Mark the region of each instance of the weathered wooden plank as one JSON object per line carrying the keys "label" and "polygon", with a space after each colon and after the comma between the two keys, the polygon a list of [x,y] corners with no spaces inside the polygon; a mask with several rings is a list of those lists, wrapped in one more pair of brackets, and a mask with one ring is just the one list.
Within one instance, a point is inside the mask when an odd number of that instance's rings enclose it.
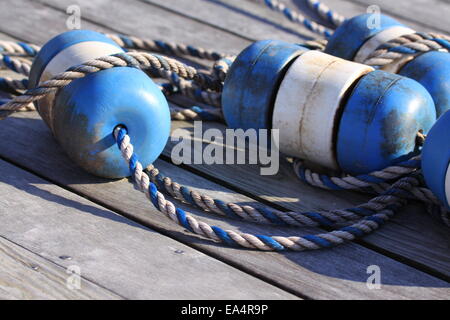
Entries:
{"label": "weathered wooden plank", "polygon": [[[389,15],[408,26],[419,31],[433,31],[442,32],[448,30],[448,27],[443,27],[447,24],[442,24],[441,21],[445,21],[444,16],[436,22],[430,24],[434,15],[439,12],[439,9],[434,9],[434,13],[431,13],[432,9],[426,7],[429,5],[422,5],[412,8],[410,8],[416,4],[413,2],[429,2],[426,0],[416,0],[412,1],[406,0],[389,1],[381,0],[374,1],[364,0],[350,0],[346,1],[338,0],[326,0],[322,2],[335,11],[348,18],[366,12],[369,5],[379,5],[382,13]],[[307,6],[304,0],[284,0],[283,2],[292,8],[302,8],[308,10]],[[437,2],[440,0],[435,0],[432,2]],[[245,0],[249,2],[253,0]],[[445,6],[443,3],[441,6]]]}
{"label": "weathered wooden plank", "polygon": [[[280,201],[280,205],[281,204],[285,205],[283,204],[288,203],[289,205],[288,201],[298,201],[297,196],[298,198],[298,193],[300,193],[300,189],[296,189],[298,187],[295,187],[296,192],[297,195],[292,196],[294,197],[288,198],[281,198],[282,192],[287,191],[285,190],[279,193],[280,198],[279,201]],[[335,197],[337,202],[334,202],[335,205],[337,205],[341,203],[348,203],[346,200],[342,199],[339,197]],[[313,208],[318,205],[315,201],[311,201],[311,203],[307,205],[309,205]],[[245,183],[249,180],[250,180],[247,176],[243,176],[241,177],[246,177],[240,182]],[[323,199],[319,199],[319,205],[322,206],[322,204],[324,201]],[[58,21],[65,18],[64,16],[56,18]],[[332,201],[328,202],[330,203],[324,204],[325,208],[328,204],[334,203]],[[234,171],[233,174],[236,178],[236,172],[240,173],[238,172],[240,171]],[[306,198],[301,200],[306,201],[310,198],[308,197],[307,196]],[[267,190],[263,190],[265,191],[261,191],[262,193],[267,194]],[[325,192],[322,194],[330,194]],[[249,168],[247,168],[243,170],[245,171]],[[353,201],[354,199],[356,197],[352,197]],[[318,191],[311,191],[314,192],[320,192]],[[56,13],[54,16],[58,16]],[[293,189],[289,191],[291,191],[291,192],[295,189]],[[303,187],[301,190],[304,191]],[[314,189],[310,188],[312,189],[310,190],[316,190]],[[261,182],[257,183],[260,184],[261,184]],[[239,185],[236,187],[240,187]],[[330,196],[328,197],[332,197],[334,196]],[[324,199],[328,199],[330,198],[326,198]],[[275,186],[277,185],[275,184],[274,184]],[[273,190],[270,191],[273,192]],[[213,168],[216,169],[218,168]]]}
{"label": "weathered wooden plank", "polygon": [[[301,210],[343,208],[347,208],[367,200],[368,196],[352,192],[330,191],[321,190],[308,186],[295,177],[291,165],[281,157],[280,162],[280,170],[275,176],[260,176],[260,168],[256,165],[240,165],[236,164],[218,165],[204,165],[188,164],[189,167],[225,183],[235,190],[242,190],[251,195],[255,198],[265,200],[289,210]],[[374,234],[364,238],[363,242],[405,259],[411,260],[413,264],[419,264],[425,269],[440,273],[450,279],[450,230],[442,224],[434,220],[425,213],[422,206],[415,204],[409,206],[394,218],[391,222]],[[173,129],[180,128],[185,130],[188,138],[193,130],[193,123],[177,121],[172,123]],[[219,128],[224,132],[225,128],[222,124],[203,122],[203,130],[213,127]],[[169,142],[163,154],[171,158],[171,151],[177,140]],[[199,149],[197,144],[193,144],[192,157],[196,154],[202,154],[205,144]],[[427,230],[426,234],[422,230]],[[218,141],[214,143],[222,143]]]}
{"label": "weathered wooden plank", "polygon": [[436,0],[411,0],[405,1],[373,0],[352,0],[352,1],[366,6],[373,5],[377,5],[381,8],[381,12],[385,12],[406,21],[418,21],[425,27],[419,31],[428,31],[431,29],[436,29],[448,34],[450,31],[450,21],[448,17],[450,16],[450,4],[448,1]]}
{"label": "weathered wooden plank", "polygon": [[80,4],[82,20],[82,28],[86,28],[83,21],[94,21],[98,24],[123,33],[154,39],[160,39],[188,44],[195,43],[195,45],[225,53],[236,53],[236,49],[241,49],[246,46],[249,41],[228,33],[159,8],[136,0],[127,1],[126,5],[123,1],[117,0],[100,0],[96,1],[82,0],[78,0],[74,1],[70,0],[57,1],[51,0],[39,0],[43,3],[47,4],[65,11],[68,5]]}
{"label": "weathered wooden plank", "polygon": [[[281,169],[281,173],[275,177],[262,177],[256,172],[260,169],[255,166],[251,169],[247,166],[235,166],[231,168],[223,166],[201,166],[200,170],[233,185],[235,188],[249,192],[254,195],[280,205],[287,209],[304,209],[309,208],[326,209],[338,207],[344,207],[368,199],[358,195],[339,192],[335,193],[314,189],[303,185],[299,187],[299,183],[293,175],[290,167],[285,163]],[[414,208],[415,217],[402,220],[400,215],[399,225],[394,224],[395,228],[391,230],[391,225],[383,231],[382,236],[372,236],[368,238],[371,244],[375,244],[381,248],[388,249],[395,255],[399,255],[414,261],[428,269],[443,272],[445,276],[449,276],[450,270],[448,266],[450,262],[450,256],[448,249],[449,241],[444,230],[440,226],[434,227],[434,222],[427,217],[422,217],[420,209]],[[187,6],[180,3],[171,4],[156,2],[161,6],[166,6],[172,10],[178,10],[184,13],[197,14],[193,17],[200,19],[203,15],[208,16],[203,7],[209,2],[205,1],[201,2],[192,2]],[[265,8],[254,3],[245,1],[237,2],[228,0],[227,4],[231,2],[235,5],[253,6],[250,10],[265,10],[270,14],[276,14]],[[439,238],[429,237],[420,232],[423,227],[423,221],[434,231],[433,234],[438,234]],[[393,244],[400,234],[405,245],[400,247]],[[424,249],[432,246],[435,250],[417,250],[416,243],[423,244]],[[224,11],[214,0],[214,4],[222,16]],[[363,12],[361,5],[355,5],[351,3],[354,9]],[[122,28],[122,20],[116,24],[116,28]],[[227,19],[217,19],[221,23],[225,23]],[[212,11],[212,7],[207,7],[208,11]],[[257,26],[263,24],[256,21]],[[296,199],[300,193],[300,200]],[[253,178],[249,179],[250,172]],[[250,21],[244,20],[248,25]],[[287,197],[291,202],[285,201]],[[407,227],[402,224],[407,223]],[[213,22],[208,20],[209,24]]]}
{"label": "weathered wooden plank", "polygon": [[[61,267],[78,266],[82,276],[125,298],[140,299],[291,299],[296,297],[242,272],[187,246],[131,221],[85,199],[35,176],[0,159],[0,193],[9,196],[0,198],[0,236],[8,239]],[[21,284],[16,282],[11,271],[11,277],[5,279],[20,288]],[[85,295],[88,299],[92,285],[87,283]],[[50,289],[51,282],[43,290]],[[27,257],[22,258],[18,255],[17,262]],[[56,294],[64,294],[60,289]]]}
{"label": "weathered wooden plank", "polygon": [[[317,299],[410,298],[424,299],[429,298],[438,299],[447,297],[450,292],[449,284],[389,258],[353,243],[330,250],[298,253],[265,253],[224,247],[185,233],[182,228],[174,225],[155,210],[143,195],[135,191],[126,180],[112,181],[97,178],[87,174],[75,166],[63,153],[52,137],[49,131],[34,112],[18,114],[3,121],[0,130],[0,155],[4,158],[34,171],[59,184],[63,185],[108,207],[114,208],[118,212],[190,245],[244,270],[274,283],[299,295]],[[240,203],[255,203],[252,199],[233,192],[221,186],[158,159],[156,163],[163,173],[186,185],[224,200]],[[296,235],[319,231],[314,228],[293,229],[251,224],[236,220],[223,220],[182,204],[181,207],[200,216],[203,221],[228,229],[232,229],[259,234]],[[382,285],[380,290],[371,290],[367,288],[366,281],[369,276],[366,272],[369,265],[378,265],[382,271]],[[151,249],[145,252],[152,252],[152,260],[162,253]],[[84,216],[76,219],[75,225],[80,223]],[[32,142],[28,137],[35,137]],[[162,256],[162,261],[168,257]],[[7,220],[6,225],[12,223]]]}
{"label": "weathered wooden plank", "polygon": [[72,285],[77,284],[67,279],[72,275],[67,270],[29,251],[0,236],[0,299],[40,299],[121,299],[123,298],[99,286],[85,278],[80,279],[80,290],[68,287],[68,283]]}
{"label": "weathered wooden plank", "polygon": [[[162,0],[143,0],[149,3],[174,11],[197,20],[201,21],[247,38],[258,40],[272,38],[295,42],[301,41],[304,37],[320,38],[317,34],[312,33],[302,26],[291,22],[282,15],[269,9],[265,5],[253,0],[208,0],[195,0],[187,2],[182,0],[173,0],[169,2]],[[364,13],[369,5],[380,4],[382,12],[392,15],[400,21],[420,31],[438,31],[447,30],[444,23],[442,27],[441,19],[445,22],[445,18],[440,19],[437,23],[428,23],[440,11],[426,12],[424,16],[416,13],[410,15],[409,2],[404,0],[397,1],[388,5],[389,1],[381,1],[376,2],[363,0],[354,2],[338,0],[324,1],[331,8],[347,17],[351,17],[358,14]],[[283,2],[289,7],[317,20],[317,16],[309,9],[304,0],[284,0]],[[421,10],[422,6],[416,5],[414,11]],[[399,15],[398,6],[404,14]]]}
{"label": "weathered wooden plank", "polygon": [[306,39],[317,38],[316,34],[290,21],[283,16],[272,11],[263,5],[251,1],[233,0],[222,1],[218,0],[194,0],[190,1],[176,0],[167,1],[161,0],[143,0],[151,4],[156,5],[203,22],[207,23],[242,37],[253,40],[260,40],[272,38],[293,42],[297,42]]}
{"label": "weathered wooden plank", "polygon": [[[67,31],[66,21],[69,16],[62,12],[51,9],[35,1],[29,1],[20,0],[12,2],[6,1],[0,1],[0,15],[2,23],[0,25],[0,31],[9,35],[9,36],[39,45],[42,45],[52,37],[62,32]],[[83,21],[82,28],[98,31],[102,31],[101,27],[87,21]]]}

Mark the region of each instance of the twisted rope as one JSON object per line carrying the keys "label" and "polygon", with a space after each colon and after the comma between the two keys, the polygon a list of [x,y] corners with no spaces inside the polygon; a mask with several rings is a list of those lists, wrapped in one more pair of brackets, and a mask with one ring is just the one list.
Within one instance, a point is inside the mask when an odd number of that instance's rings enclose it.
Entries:
{"label": "twisted rope", "polygon": [[318,39],[314,40],[309,40],[299,44],[302,46],[308,48],[312,50],[324,51],[328,42],[326,39]]}
{"label": "twisted rope", "polygon": [[54,93],[59,89],[67,85],[72,81],[76,79],[82,78],[89,74],[116,67],[132,67],[144,69],[161,69],[175,73],[182,78],[196,81],[199,80],[203,83],[203,77],[199,75],[195,69],[175,60],[161,56],[148,53],[138,52],[131,52],[126,54],[122,53],[109,56],[101,57],[71,68],[47,81],[43,82],[40,86],[32,89],[28,89],[23,95],[16,97],[12,100],[4,105],[0,106],[0,110],[4,110],[15,111],[30,103],[38,100],[50,93]]}
{"label": "twisted rope", "polygon": [[129,166],[136,188],[144,193],[157,209],[174,222],[191,232],[211,240],[233,246],[269,251],[291,250],[295,251],[312,250],[322,248],[327,248],[338,245],[370,233],[378,228],[408,202],[397,195],[408,191],[419,184],[414,173],[397,181],[387,192],[374,198],[364,205],[377,210],[361,210],[361,206],[352,209],[363,217],[350,225],[333,231],[314,235],[282,237],[284,236],[277,236],[254,235],[246,233],[240,233],[230,230],[224,230],[218,227],[209,225],[196,219],[182,209],[178,208],[171,202],[165,199],[164,195],[158,190],[157,186],[143,170],[142,166],[133,150],[133,148],[125,128],[117,127],[113,134],[123,157]]}
{"label": "twisted rope", "polygon": [[392,40],[378,47],[364,62],[366,64],[376,68],[381,68],[391,64],[396,61],[408,56],[412,56],[431,51],[441,51],[450,52],[450,37],[445,35],[430,33],[415,33],[402,36]]}
{"label": "twisted rope", "polygon": [[328,38],[333,34],[333,30],[327,28],[322,25],[315,22],[307,18],[302,14],[287,7],[281,2],[277,0],[254,0],[265,4],[269,8],[282,14],[291,21],[295,23],[300,24],[307,28],[309,30],[323,37]]}
{"label": "twisted rope", "polygon": [[17,73],[24,75],[28,77],[30,72],[31,66],[31,62],[13,57],[6,55],[0,53],[0,68],[3,67],[7,68]]}
{"label": "twisted rope", "polygon": [[[367,174],[353,176],[349,175],[340,176],[330,176],[314,172],[308,168],[304,167],[303,161],[299,159],[295,159],[293,163],[294,171],[298,178],[312,186],[328,190],[353,190],[368,193],[367,192],[381,194],[391,187],[391,182],[399,179],[420,169],[421,165],[420,156],[417,156],[410,159],[379,171],[375,171]],[[436,198],[432,192],[421,183],[418,187],[411,189],[409,194],[404,195],[405,198],[418,200],[435,205],[440,205],[440,201]]]}
{"label": "twisted rope", "polygon": [[325,21],[329,22],[330,23],[336,28],[340,26],[346,19],[345,17],[335,12],[327,6],[319,1],[317,0],[307,0],[307,3],[310,8],[319,16]]}
{"label": "twisted rope", "polygon": [[19,94],[19,91],[27,90],[28,86],[28,79],[25,78],[20,80],[14,79],[7,77],[2,77],[4,78],[0,78],[0,90],[8,92],[14,94]]}
{"label": "twisted rope", "polygon": [[182,108],[177,106],[169,105],[172,120],[188,120],[192,121],[196,120],[215,121],[223,121],[223,116],[221,110],[217,108],[210,108],[206,109],[198,106],[194,106],[190,108]]}
{"label": "twisted rope", "polygon": [[[58,75],[52,79],[41,84],[39,87],[27,90],[20,96],[5,102],[0,107],[0,111],[10,111],[8,112],[2,112],[1,118],[5,118],[13,112],[18,111],[26,111],[35,110],[32,102],[36,101],[48,94],[54,92],[67,85],[72,81],[86,76],[86,75],[110,68],[127,66],[145,69],[160,70],[162,74],[175,75],[181,79],[190,79],[192,83],[198,80],[203,84],[207,83],[204,79],[208,76],[202,75],[200,77],[196,70],[172,59],[147,53],[131,52],[127,54],[118,54],[99,58],[85,63],[81,65],[70,68],[65,72]],[[221,113],[217,111],[205,110],[199,107],[194,107],[190,109],[175,108],[171,106],[171,114],[173,119],[185,120],[187,119],[196,120],[200,119],[209,120],[209,119],[218,120],[222,118]],[[28,86],[28,82],[26,79],[22,80],[13,80],[9,78],[0,78],[0,86],[8,90],[25,90]],[[221,96],[218,94],[209,93],[205,96],[205,91],[199,91],[196,88],[195,96],[198,97],[198,91],[202,96],[203,100],[209,102],[214,105]],[[192,86],[183,91],[188,92],[189,88],[195,89]]]}
{"label": "twisted rope", "polygon": [[141,50],[150,51],[164,53],[164,54],[182,57],[183,56],[190,56],[202,59],[214,61],[224,58],[224,54],[209,50],[199,47],[195,47],[190,45],[178,44],[171,42],[167,42],[159,40],[154,40],[144,39],[132,36],[109,34],[105,35],[115,42],[124,49]]}
{"label": "twisted rope", "polygon": [[[142,173],[142,167],[133,153],[133,148],[126,133],[120,130],[115,137],[122,153],[129,164],[136,182],[142,187],[141,191],[147,192],[149,198],[158,209],[179,224],[198,234],[214,240],[244,247],[265,250],[280,250],[289,249],[296,250],[317,249],[321,247],[329,247],[368,233],[376,229],[406,202],[405,195],[420,186],[417,177],[411,178],[416,172],[411,173],[411,176],[402,178],[381,195],[362,205],[350,209],[319,212],[282,212],[265,208],[255,208],[251,206],[242,206],[232,203],[226,204],[219,200],[203,195],[179,185],[168,178],[164,178],[164,189],[174,197],[197,206],[208,212],[236,217],[256,222],[282,224],[300,226],[319,226],[330,227],[340,224],[351,225],[331,232],[301,237],[271,237],[237,233],[233,231],[212,227],[197,220],[178,209],[157,190],[156,184],[148,183],[150,179],[147,175]],[[0,110],[18,110],[30,102],[38,100],[68,84],[73,80],[84,77],[85,75],[118,66],[126,66],[152,70],[157,68],[186,80],[197,81],[204,85],[212,82],[203,81],[196,70],[174,60],[159,56],[146,53],[132,52],[126,54],[120,54],[99,58],[75,67],[70,68],[65,72],[44,83],[40,87],[28,90],[24,94],[1,106]],[[150,171],[153,180],[157,182],[161,180],[156,168],[152,167]],[[224,79],[226,72],[218,73]]]}
{"label": "twisted rope", "polygon": [[40,48],[39,46],[33,44],[29,44],[22,42],[4,41],[0,41],[0,53],[8,55],[30,57],[34,57],[39,52]]}

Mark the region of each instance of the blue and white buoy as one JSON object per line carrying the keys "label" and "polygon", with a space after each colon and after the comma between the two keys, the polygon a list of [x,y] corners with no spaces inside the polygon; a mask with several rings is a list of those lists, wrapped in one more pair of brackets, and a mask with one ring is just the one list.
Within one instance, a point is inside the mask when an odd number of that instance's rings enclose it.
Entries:
{"label": "blue and white buoy", "polygon": [[[234,128],[279,129],[279,150],[285,154],[301,158],[331,169],[339,169],[352,174],[360,174],[382,169],[417,154],[419,150],[416,144],[416,138],[419,131],[426,134],[436,120],[435,106],[429,93],[416,81],[394,74],[375,70],[368,66],[348,61],[326,54],[279,41],[261,41],[253,44],[244,50],[233,63],[225,81],[222,102],[224,116],[228,126]],[[264,92],[264,100],[259,100],[260,92]]]}
{"label": "blue and white buoy", "polygon": [[[341,25],[336,30],[329,40],[326,47],[325,52],[332,55],[345,59],[363,63],[369,56],[373,52],[381,45],[389,41],[405,35],[417,32],[405,26],[393,19],[384,15],[380,15],[379,24],[375,26],[368,23],[372,18],[373,14],[363,14],[347,20]],[[405,58],[395,62],[382,69],[391,72],[413,79],[419,82],[422,86],[426,88],[433,98],[436,108],[437,118],[450,108],[450,79],[449,75],[450,67],[450,54],[446,52],[440,52],[432,51],[405,56]]]}
{"label": "blue and white buoy", "polygon": [[[132,137],[135,152],[144,166],[151,164],[163,150],[170,132],[170,114],[167,102],[161,91],[143,71],[128,67],[117,67],[97,72],[75,80],[58,91],[55,95],[51,95],[39,101],[36,106],[41,116],[53,132],[57,140],[69,156],[79,165],[89,172],[98,176],[109,178],[119,178],[131,175],[116,145],[113,132],[118,125],[126,127],[128,134]],[[41,50],[34,60],[30,75],[30,88],[34,87],[71,67],[100,57],[124,52],[118,45],[100,33],[84,30],[74,30],[59,35],[48,42]]]}

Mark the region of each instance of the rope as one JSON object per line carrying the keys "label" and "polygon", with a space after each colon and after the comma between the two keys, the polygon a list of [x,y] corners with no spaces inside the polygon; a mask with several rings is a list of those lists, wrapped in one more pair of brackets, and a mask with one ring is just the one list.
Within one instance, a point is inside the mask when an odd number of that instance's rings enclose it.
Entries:
{"label": "rope", "polygon": [[34,57],[39,52],[40,48],[39,46],[32,44],[28,44],[23,42],[5,41],[0,41],[0,53],[10,55],[17,56],[30,57]]}
{"label": "rope", "polygon": [[180,57],[185,56],[189,56],[207,60],[216,61],[225,57],[224,54],[198,47],[195,47],[190,45],[178,44],[170,42],[166,42],[159,40],[154,40],[144,39],[132,36],[109,34],[104,34],[108,37],[122,47],[122,48],[136,50],[142,50],[162,53],[167,55],[171,55]]}
{"label": "rope", "polygon": [[450,37],[445,35],[432,33],[415,33],[402,36],[392,40],[378,47],[364,62],[366,64],[376,68],[381,68],[391,64],[396,61],[405,57],[419,54],[431,51],[441,51],[450,52]]}
{"label": "rope", "polygon": [[331,10],[329,7],[317,0],[308,0],[306,1],[309,7],[319,16],[325,21],[330,23],[336,28],[340,26],[346,19],[345,17]]}
{"label": "rope", "polygon": [[[36,110],[31,103],[52,92],[56,92],[60,88],[65,86],[75,79],[81,78],[89,74],[110,68],[123,66],[136,67],[146,70],[157,70],[161,74],[171,77],[175,76],[181,80],[191,80],[191,85],[185,87],[181,86],[183,92],[188,95],[195,97],[212,105],[220,105],[220,94],[200,90],[197,88],[211,86],[217,90],[217,82],[210,76],[202,73],[198,73],[196,69],[185,65],[176,60],[144,52],[130,52],[126,54],[118,54],[99,58],[85,63],[79,66],[70,68],[65,72],[56,76],[52,79],[41,84],[39,87],[27,90],[20,96],[1,105],[0,106],[0,111],[10,111],[1,113],[1,118],[5,118],[15,111],[23,111]],[[175,108],[171,106],[171,114],[174,119],[183,120],[189,119],[194,120],[202,119],[207,120],[220,120],[222,117],[220,110],[205,110],[196,106],[192,108],[188,109]],[[0,80],[0,85],[9,89],[18,89],[22,90],[28,87],[28,81],[24,80],[21,81],[4,78]],[[193,86],[196,82],[200,83],[199,87]],[[169,91],[162,88],[165,92]]]}
{"label": "rope", "polygon": [[19,91],[27,90],[28,86],[28,79],[25,78],[20,80],[9,78],[11,77],[2,77],[4,78],[0,78],[0,90],[8,92],[15,95],[19,94]]}
{"label": "rope", "polygon": [[[416,156],[408,160],[386,168],[382,170],[373,172],[367,174],[354,176],[346,175],[341,177],[337,176],[330,176],[314,172],[308,168],[304,167],[303,161],[299,159],[295,159],[293,165],[294,171],[298,178],[312,186],[328,190],[351,190],[360,191],[366,193],[375,193],[380,194],[389,189],[392,182],[399,179],[404,176],[412,173],[420,169],[420,156]],[[409,194],[404,195],[405,198],[418,200],[435,205],[440,205],[440,201],[436,198],[432,192],[422,184],[411,190]]]}
{"label": "rope", "polygon": [[[221,201],[202,196],[185,189],[179,188],[180,192],[178,194],[173,190],[177,190],[177,186],[166,182],[167,185],[173,187],[166,190],[172,190],[172,193],[188,201],[202,208],[216,213],[223,214],[231,213],[244,219],[252,219],[258,221],[266,221],[279,224],[281,221],[285,224],[298,225],[319,225],[328,226],[334,223],[340,223],[357,220],[362,218],[358,214],[366,215],[368,211],[372,212],[375,210],[385,210],[383,206],[377,205],[375,201],[351,210],[335,210],[324,214],[311,212],[305,213],[281,213],[264,209],[256,209],[249,206],[241,207],[235,204],[230,204],[226,206],[227,210]],[[143,66],[147,68],[151,66],[162,68],[172,66],[169,70],[178,72],[186,77],[195,78],[194,72],[189,72],[179,65],[170,63],[164,64],[160,64],[162,57],[155,57],[151,55],[140,55],[134,54],[137,59],[125,54],[121,54],[100,58],[86,63],[82,65],[70,68],[65,72],[44,83],[39,87],[34,89],[28,90],[24,95],[16,97],[10,102],[4,105],[2,109],[11,110],[18,108],[24,107],[27,103],[38,100],[57,89],[69,84],[72,80],[83,77],[87,74],[116,66],[127,66],[132,67]],[[133,148],[128,144],[124,144],[123,148]],[[202,199],[202,201],[195,201],[195,199]],[[132,153],[128,155],[132,158]],[[154,174],[154,179],[158,176]]]}
{"label": "rope", "polygon": [[330,29],[307,18],[302,14],[287,7],[281,2],[276,0],[253,0],[258,2],[263,3],[269,8],[282,14],[291,21],[295,23],[300,24],[307,28],[309,30],[317,34],[326,38],[330,38],[333,32],[334,31]]}
{"label": "rope", "polygon": [[[133,151],[133,147],[125,128],[117,127],[113,134],[123,157],[129,166],[136,188],[145,194],[155,207],[159,211],[174,222],[193,233],[214,241],[223,243],[227,245],[267,251],[277,251],[288,250],[299,251],[333,247],[370,233],[378,228],[383,224],[402,207],[408,202],[399,196],[417,186],[419,182],[414,173],[397,181],[389,190],[366,203],[366,210],[361,210],[361,207],[352,208],[363,217],[352,224],[332,231],[314,235],[298,236],[275,236],[255,235],[226,230],[208,224],[198,220],[180,208],[176,208],[174,204],[165,198],[155,183],[151,182],[150,177],[144,172],[141,164]],[[304,213],[306,217],[310,213]]]}
{"label": "rope", "polygon": [[0,53],[0,68],[3,67],[7,68],[17,73],[24,75],[28,77],[30,72],[31,66],[31,62],[7,55]]}
{"label": "rope", "polygon": [[[130,52],[126,54],[120,54],[99,58],[75,67],[70,68],[65,72],[44,83],[40,87],[26,91],[22,96],[17,97],[1,106],[0,111],[34,110],[30,103],[68,84],[74,79],[81,78],[88,74],[117,66],[125,66],[141,68],[154,75],[169,79],[170,83],[161,85],[161,90],[167,94],[179,92],[199,100],[207,101],[208,104],[220,106],[220,92],[228,70],[235,57],[222,57],[215,62],[210,74],[202,73],[173,59],[143,52]],[[159,184],[160,188],[177,199],[189,203],[206,211],[261,223],[270,223],[299,226],[319,226],[328,227],[338,224],[347,224],[354,221],[363,219],[368,213],[373,214],[378,210],[385,210],[385,207],[379,205],[375,206],[373,202],[350,209],[321,212],[282,212],[265,208],[255,208],[251,206],[242,206],[232,203],[225,204],[221,201],[198,193],[178,184],[167,177],[162,179],[157,168],[151,167],[151,180]],[[300,160],[294,161],[294,170],[301,179],[311,185],[326,189],[338,190],[349,189],[382,194],[392,192],[391,181],[403,179],[405,175],[414,174],[420,166],[420,158],[415,158],[391,167],[365,175],[355,176],[331,177],[315,173],[303,166]],[[201,108],[197,106],[187,109],[174,106],[170,106],[172,119],[183,120],[223,120],[221,110],[216,108]],[[429,209],[434,212],[439,211],[443,221],[448,216],[448,212],[442,208],[437,208],[439,202],[429,190],[418,183],[408,191],[396,191],[404,199],[417,199],[430,203]],[[6,88],[24,90],[27,86],[27,82],[23,80],[15,80],[4,78],[0,82]],[[307,45],[320,47],[326,41],[314,42]],[[423,144],[424,136],[418,134],[418,145]]]}

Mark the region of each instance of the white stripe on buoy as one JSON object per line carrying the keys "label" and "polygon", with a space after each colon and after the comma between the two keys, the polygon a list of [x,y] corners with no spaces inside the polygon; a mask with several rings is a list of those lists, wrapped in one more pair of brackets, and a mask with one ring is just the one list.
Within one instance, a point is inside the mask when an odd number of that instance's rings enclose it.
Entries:
{"label": "white stripe on buoy", "polygon": [[445,180],[445,196],[446,194],[447,205],[450,205],[450,163],[447,169]]}
{"label": "white stripe on buoy", "polygon": [[289,68],[281,84],[276,97],[273,115],[273,129],[279,129],[279,149],[283,153],[305,159],[329,168],[338,169],[333,139],[338,125],[337,115],[343,98],[351,85],[360,77],[374,70],[371,67],[341,59],[318,51],[308,51],[296,59]]}
{"label": "white stripe on buoy", "polygon": [[[66,48],[58,53],[49,62],[40,76],[39,83],[47,81],[56,75],[65,71],[72,66],[75,66],[94,59],[100,57],[118,53],[125,52],[122,49],[116,46],[105,42],[95,41],[86,41],[78,43]],[[50,94],[38,102],[38,109],[45,122],[53,129],[53,127],[51,119],[53,118],[52,111],[53,103],[55,98],[55,94]]]}
{"label": "white stripe on buoy", "polygon": [[416,31],[412,29],[406,27],[400,26],[395,26],[384,30],[378,33],[365,42],[358,51],[353,60],[357,62],[363,63],[369,56],[372,53],[381,45],[389,41],[404,35],[409,34],[415,33]]}

